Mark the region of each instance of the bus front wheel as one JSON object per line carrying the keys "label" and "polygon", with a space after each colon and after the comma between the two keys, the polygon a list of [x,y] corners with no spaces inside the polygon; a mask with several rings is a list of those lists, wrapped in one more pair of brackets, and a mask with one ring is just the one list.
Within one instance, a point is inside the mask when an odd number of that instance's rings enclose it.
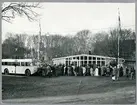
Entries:
{"label": "bus front wheel", "polygon": [[30,76],[31,74],[30,70],[28,68],[25,72],[26,77],[27,76]]}
{"label": "bus front wheel", "polygon": [[4,70],[4,74],[7,75],[9,74],[9,70],[7,68]]}

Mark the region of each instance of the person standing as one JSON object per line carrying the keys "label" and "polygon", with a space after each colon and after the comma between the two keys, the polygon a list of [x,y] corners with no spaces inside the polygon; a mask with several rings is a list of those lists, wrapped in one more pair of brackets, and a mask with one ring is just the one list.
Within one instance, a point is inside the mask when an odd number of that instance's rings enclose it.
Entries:
{"label": "person standing", "polygon": [[131,68],[130,79],[133,80],[134,78],[135,72],[134,68]]}
{"label": "person standing", "polygon": [[99,72],[99,76],[101,76],[101,66],[98,67]]}
{"label": "person standing", "polygon": [[86,67],[84,65],[82,68],[83,72],[83,76],[86,76]]}
{"label": "person standing", "polygon": [[122,77],[123,75],[123,67],[121,66],[119,70],[119,76]]}
{"label": "person standing", "polygon": [[93,69],[91,66],[90,71],[90,75],[93,76],[94,76]]}
{"label": "person standing", "polygon": [[112,76],[113,72],[113,68],[110,66],[109,65],[110,72],[110,76]]}
{"label": "person standing", "polygon": [[116,80],[119,80],[119,68],[117,66],[115,73]]}
{"label": "person standing", "polygon": [[47,76],[50,78],[52,75],[52,71],[50,65],[48,65],[46,69],[47,69]]}
{"label": "person standing", "polygon": [[95,76],[99,76],[99,71],[97,66],[95,69]]}
{"label": "person standing", "polygon": [[68,68],[65,64],[64,71],[64,75],[67,76],[68,76]]}
{"label": "person standing", "polygon": [[112,80],[115,81],[116,79],[116,68],[117,70],[116,66],[113,67],[112,76]]}
{"label": "person standing", "polygon": [[79,70],[79,75],[82,76],[83,76],[83,70],[82,65],[80,65]]}
{"label": "person standing", "polygon": [[104,76],[104,66],[102,66],[101,69],[101,76]]}
{"label": "person standing", "polygon": [[52,65],[54,66],[51,66],[53,76],[57,77],[56,76],[56,65]]}
{"label": "person standing", "polygon": [[129,69],[130,68],[126,67],[126,76],[128,79],[129,75]]}
{"label": "person standing", "polygon": [[69,64],[68,69],[68,76],[72,75],[71,74],[71,66]]}
{"label": "person standing", "polygon": [[133,79],[137,78],[136,77],[135,74],[136,76],[135,68],[133,68]]}
{"label": "person standing", "polygon": [[76,67],[75,65],[72,65],[73,73],[76,77],[77,76]]}
{"label": "person standing", "polygon": [[107,65],[107,71],[106,69],[107,73],[106,71],[106,76],[110,76],[110,69]]}
{"label": "person standing", "polygon": [[86,67],[86,76],[90,76],[90,66],[88,64]]}

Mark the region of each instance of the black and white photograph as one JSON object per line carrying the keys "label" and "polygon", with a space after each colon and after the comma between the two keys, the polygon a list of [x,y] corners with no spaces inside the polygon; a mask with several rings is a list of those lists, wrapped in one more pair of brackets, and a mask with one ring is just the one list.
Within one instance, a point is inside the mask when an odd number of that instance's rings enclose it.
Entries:
{"label": "black and white photograph", "polygon": [[2,63],[1,67],[2,77],[2,103],[13,104],[84,104],[132,104],[136,103],[136,44],[135,21],[135,3],[107,3],[79,2],[81,3],[73,2],[64,3],[62,2],[3,2],[1,14],[2,14],[2,25],[1,23],[2,31]]}

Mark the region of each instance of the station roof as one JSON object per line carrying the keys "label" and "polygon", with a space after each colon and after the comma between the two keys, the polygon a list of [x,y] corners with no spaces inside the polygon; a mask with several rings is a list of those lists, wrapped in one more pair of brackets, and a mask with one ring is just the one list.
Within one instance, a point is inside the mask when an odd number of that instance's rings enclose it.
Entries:
{"label": "station roof", "polygon": [[85,56],[95,57],[106,58],[117,59],[114,57],[110,57],[106,56],[96,55],[84,54],[80,54],[78,55],[74,55],[62,57],[57,58],[53,58],[53,60],[62,59],[74,57]]}

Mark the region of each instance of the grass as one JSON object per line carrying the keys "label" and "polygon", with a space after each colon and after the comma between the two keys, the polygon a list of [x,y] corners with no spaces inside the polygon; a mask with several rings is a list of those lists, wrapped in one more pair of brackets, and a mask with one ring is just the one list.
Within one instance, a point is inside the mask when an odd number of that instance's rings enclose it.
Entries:
{"label": "grass", "polygon": [[[7,76],[3,76],[2,79],[2,86],[4,89],[4,91],[2,93],[2,97],[3,101],[5,99],[23,98],[40,97],[58,96],[77,95],[77,93],[82,94],[101,93],[103,93],[113,91],[120,88],[125,87],[131,86],[135,86],[136,81],[134,80],[129,80],[124,77],[120,78],[120,80],[118,81],[113,81],[112,82],[111,77],[92,77],[88,76],[84,77],[78,76],[80,77],[69,76],[65,76],[49,78],[45,78],[36,76],[24,77]],[[80,87],[79,86],[80,81],[82,81]],[[78,91],[78,87],[80,89],[79,92]]]}

